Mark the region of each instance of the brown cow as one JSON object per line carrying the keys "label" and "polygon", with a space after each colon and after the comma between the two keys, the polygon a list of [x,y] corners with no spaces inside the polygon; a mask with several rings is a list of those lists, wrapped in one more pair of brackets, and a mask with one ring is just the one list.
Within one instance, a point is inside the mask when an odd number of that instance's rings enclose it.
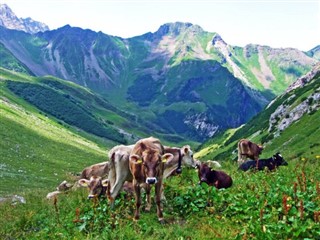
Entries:
{"label": "brown cow", "polygon": [[247,158],[258,161],[260,155],[263,149],[264,148],[260,145],[258,145],[246,139],[241,139],[238,143],[238,165],[240,165],[244,162],[245,162]]}
{"label": "brown cow", "polygon": [[158,220],[162,223],[164,222],[163,215],[161,207],[161,197],[163,174],[166,161],[169,163],[173,159],[173,155],[169,153],[164,154],[164,148],[158,139],[151,137],[150,138],[140,139],[135,145],[130,155],[129,166],[131,172],[133,176],[133,185],[135,193],[136,207],[134,216],[134,220],[138,220],[140,216],[141,196],[141,189],[142,185],[146,190],[148,204],[146,210],[150,210],[151,199],[150,198],[150,191],[151,185],[155,185],[155,197],[157,206],[157,210]]}
{"label": "brown cow", "polygon": [[88,189],[89,191],[88,199],[106,195],[107,194],[108,186],[108,179],[102,179],[102,177],[98,176],[91,176],[89,180],[84,178],[79,180],[78,183],[79,181],[80,186],[89,188]]}
{"label": "brown cow", "polygon": [[217,171],[212,169],[205,163],[200,163],[200,165],[197,165],[198,169],[199,184],[201,184],[203,182],[207,183],[210,186],[214,186],[218,189],[223,188],[227,188],[231,187],[233,182],[231,177],[229,175],[222,171]]}

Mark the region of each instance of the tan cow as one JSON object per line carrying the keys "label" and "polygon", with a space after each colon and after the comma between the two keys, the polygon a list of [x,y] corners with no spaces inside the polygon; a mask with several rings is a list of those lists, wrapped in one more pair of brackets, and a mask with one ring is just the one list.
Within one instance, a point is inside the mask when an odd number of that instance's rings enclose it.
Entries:
{"label": "tan cow", "polygon": [[148,211],[151,203],[150,196],[150,189],[153,184],[155,187],[155,198],[157,206],[157,211],[158,219],[162,224],[164,221],[163,215],[161,207],[161,195],[163,175],[164,169],[166,162],[170,163],[173,158],[173,154],[169,153],[164,154],[164,148],[159,140],[155,138],[151,137],[150,138],[140,139],[135,145],[130,155],[129,166],[131,172],[133,176],[133,185],[135,193],[136,207],[134,216],[134,220],[138,220],[140,216],[141,196],[141,187],[145,187],[146,191],[148,203],[147,209]]}
{"label": "tan cow", "polygon": [[126,145],[119,145],[114,147],[110,150],[108,154],[110,162],[109,168],[109,174],[108,178],[109,180],[110,192],[108,196],[108,197],[111,202],[111,206],[113,206],[114,200],[117,196],[119,193],[125,182],[126,181],[132,181],[132,175],[129,169],[129,157],[134,145],[124,146]]}
{"label": "tan cow", "polygon": [[263,149],[264,148],[260,145],[258,145],[246,139],[241,139],[238,143],[238,164],[240,165],[244,162],[245,162],[247,158],[258,161],[260,155]]}
{"label": "tan cow", "polygon": [[85,179],[89,180],[92,176],[97,176],[104,177],[108,175],[109,169],[109,161],[107,161],[105,162],[98,163],[87,167],[84,169],[83,170],[80,176],[80,179]]}

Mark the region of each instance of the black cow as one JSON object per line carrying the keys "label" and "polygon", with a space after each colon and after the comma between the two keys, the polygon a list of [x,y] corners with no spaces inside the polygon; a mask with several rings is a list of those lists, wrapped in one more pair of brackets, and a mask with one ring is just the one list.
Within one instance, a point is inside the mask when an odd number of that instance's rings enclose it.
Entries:
{"label": "black cow", "polygon": [[288,164],[281,155],[280,153],[276,153],[273,157],[266,159],[260,159],[257,165],[257,161],[253,160],[250,160],[245,162],[240,165],[238,169],[244,171],[246,171],[250,169],[260,170],[264,170],[267,167],[270,171],[273,170],[282,165],[284,166]]}

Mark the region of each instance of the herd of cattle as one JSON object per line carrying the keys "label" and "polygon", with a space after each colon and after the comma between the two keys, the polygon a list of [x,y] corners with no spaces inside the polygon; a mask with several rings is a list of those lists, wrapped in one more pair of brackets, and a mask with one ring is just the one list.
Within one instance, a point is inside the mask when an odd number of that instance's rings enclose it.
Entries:
{"label": "herd of cattle", "polygon": [[[150,212],[151,206],[151,189],[154,185],[155,191],[155,201],[157,208],[158,219],[162,224],[164,220],[162,210],[161,202],[165,200],[163,182],[166,179],[182,172],[182,165],[198,169],[199,184],[203,182],[218,189],[223,188],[228,188],[232,186],[232,178],[225,172],[213,169],[221,166],[218,162],[212,161],[202,162],[193,158],[193,153],[190,146],[186,145],[181,148],[163,146],[158,138],[150,137],[139,140],[133,145],[126,146],[120,145],[114,147],[108,152],[109,161],[96,164],[85,168],[82,172],[76,184],[70,184],[64,181],[57,187],[57,191],[48,194],[47,198],[53,198],[58,194],[77,186],[83,186],[88,188],[89,192],[88,198],[93,198],[105,195],[109,200],[112,207],[115,199],[121,190],[133,193],[135,197],[135,207],[134,220],[138,220],[140,216],[141,196],[141,190],[145,190],[147,204],[145,210]],[[246,171],[250,169],[262,170],[267,167],[271,171],[281,165],[287,165],[287,163],[279,153],[268,159],[258,159],[263,147],[244,139],[238,142],[238,158],[239,170]],[[247,157],[253,160],[246,161]]]}

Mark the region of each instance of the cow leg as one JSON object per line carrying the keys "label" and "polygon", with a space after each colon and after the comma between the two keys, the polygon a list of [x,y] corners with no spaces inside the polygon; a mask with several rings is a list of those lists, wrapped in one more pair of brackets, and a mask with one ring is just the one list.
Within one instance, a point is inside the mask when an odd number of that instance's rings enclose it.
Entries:
{"label": "cow leg", "polygon": [[115,183],[116,179],[116,170],[114,165],[113,163],[110,167],[108,178],[109,182],[109,184],[108,188],[111,189],[107,192],[107,196],[110,201],[111,205],[112,208],[113,206],[114,200],[111,196],[111,194],[110,194],[113,187]]}
{"label": "cow leg", "polygon": [[163,224],[164,222],[163,214],[161,206],[161,195],[162,185],[162,181],[158,181],[160,182],[156,183],[155,188],[156,201],[157,209],[158,220]]}
{"label": "cow leg", "polygon": [[141,198],[141,189],[139,184],[135,181],[133,181],[135,194],[136,207],[134,215],[134,221],[135,221],[139,220],[140,214]]}
{"label": "cow leg", "polygon": [[[126,182],[127,176],[129,174],[125,173],[120,173],[118,174],[117,172],[117,176],[116,181],[110,191],[110,197],[111,199],[115,199],[119,193],[124,184],[125,180]],[[119,177],[120,176],[122,177]]]}
{"label": "cow leg", "polygon": [[149,184],[147,184],[146,188],[145,186],[146,194],[146,200],[147,204],[145,208],[145,211],[149,212],[151,209],[151,204],[152,206],[151,201],[151,188]]}

